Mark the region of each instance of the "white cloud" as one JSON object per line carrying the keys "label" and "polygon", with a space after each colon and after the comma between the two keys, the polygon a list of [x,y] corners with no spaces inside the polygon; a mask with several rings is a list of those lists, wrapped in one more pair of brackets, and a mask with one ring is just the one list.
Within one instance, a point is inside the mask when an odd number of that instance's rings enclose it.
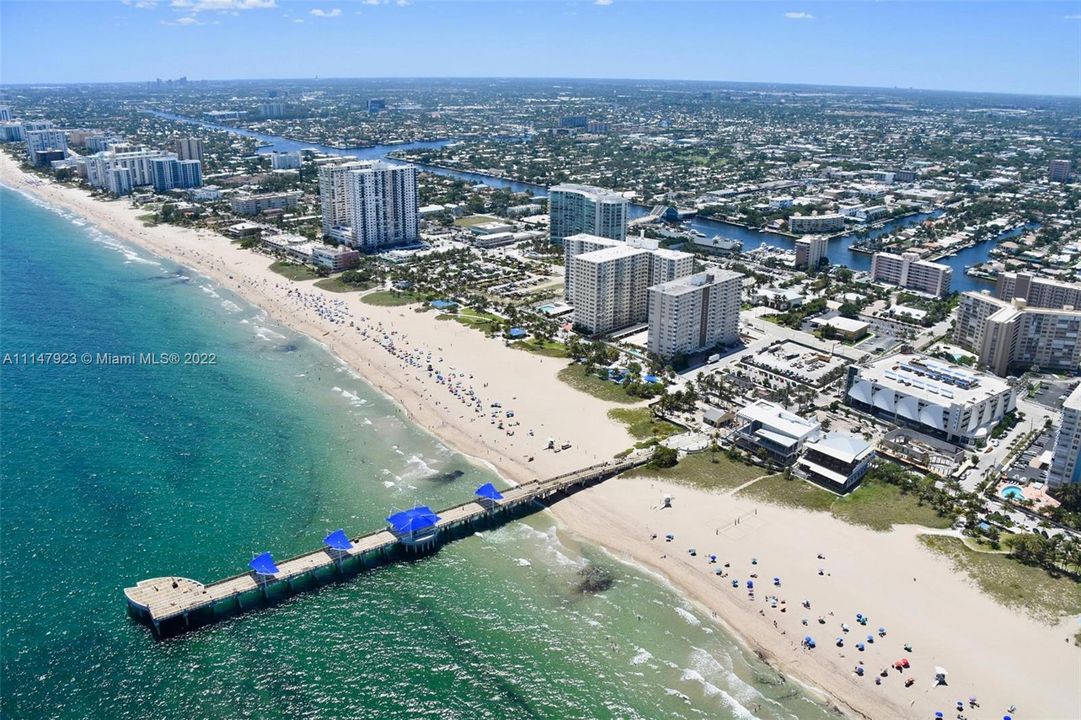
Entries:
{"label": "white cloud", "polygon": [[341,11],[338,7],[330,10],[325,10],[318,8],[310,10],[310,14],[317,17],[322,17],[326,18],[337,17],[341,15]]}
{"label": "white cloud", "polygon": [[595,0],[593,4],[600,6],[609,6],[613,4],[613,0]]}
{"label": "white cloud", "polygon": [[300,18],[297,18],[293,20],[294,25],[295,24],[303,24],[304,22],[304,20]]}
{"label": "white cloud", "polygon": [[396,2],[397,6],[402,7],[403,7],[407,6],[411,4],[411,0],[396,0]]}
{"label": "white cloud", "polygon": [[363,5],[375,6],[376,5],[385,4],[385,0],[360,0]]}
{"label": "white cloud", "polygon": [[811,20],[815,18],[812,14],[805,12],[787,12],[783,14],[786,19],[797,20]]}
{"label": "white cloud", "polygon": [[158,3],[158,0],[121,0],[122,4],[139,9],[154,9]]}
{"label": "white cloud", "polygon": [[1074,15],[1070,15],[1064,16],[1064,19],[1068,20],[1081,21],[1081,14],[1072,14]]}
{"label": "white cloud", "polygon": [[233,12],[244,10],[276,8],[276,0],[171,0],[171,7],[195,13],[204,11]]}
{"label": "white cloud", "polygon": [[206,24],[201,22],[194,16],[184,16],[173,20],[163,20],[159,23],[163,25],[182,26],[183,27]]}

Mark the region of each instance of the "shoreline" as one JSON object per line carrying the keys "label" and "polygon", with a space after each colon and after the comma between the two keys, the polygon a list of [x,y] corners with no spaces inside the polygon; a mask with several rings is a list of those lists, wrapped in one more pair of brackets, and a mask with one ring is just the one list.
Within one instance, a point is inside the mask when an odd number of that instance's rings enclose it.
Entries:
{"label": "shoreline", "polygon": [[[76,213],[102,230],[203,275],[266,313],[269,318],[317,343],[372,388],[392,400],[407,418],[474,463],[492,468],[507,481],[518,482],[579,468],[634,445],[623,426],[606,418],[608,408],[619,407],[576,391],[554,377],[567,362],[520,351],[454,322],[436,322],[432,313],[415,313],[412,307],[380,307],[361,304],[358,293],[336,294],[312,288],[313,281],[291,282],[269,270],[270,258],[240,248],[214,232],[162,225],[147,229],[127,202],[92,199],[85,191],[57,185],[23,172],[7,154],[0,158],[0,183]],[[729,514],[733,506],[753,507],[750,501],[637,478],[619,478],[566,499],[551,507],[559,528],[664,578],[679,594],[711,613],[714,622],[781,675],[794,679],[814,696],[860,717],[912,717],[917,711],[903,703],[909,695],[892,676],[888,693],[876,692],[871,665],[867,677],[854,681],[849,660],[819,661],[832,650],[828,630],[814,628],[822,643],[812,662],[790,643],[799,630],[781,636],[754,607],[737,601],[743,590],[730,591],[701,565],[679,559],[690,537],[707,554],[712,516]],[[523,432],[512,437],[458,413],[463,407],[449,403],[445,387],[366,337],[364,341],[312,310],[313,297],[340,306],[411,345],[417,337],[446,356],[449,367],[480,367],[486,399],[514,397],[514,408],[523,421],[545,429],[529,441]],[[759,505],[753,511],[784,520],[767,540],[777,543],[776,555],[806,546],[811,537],[830,547],[829,557],[847,552],[853,535],[867,541],[886,538],[916,546],[914,531],[874,533],[828,518],[829,526],[806,512]],[[686,516],[680,506],[671,515],[679,536],[658,559],[656,542],[645,539],[658,486],[672,492],[679,506],[694,498]],[[965,661],[997,678],[980,691],[952,690],[940,709],[948,710],[956,696],[990,696],[996,683],[1004,690],[1012,683],[987,669],[995,660],[1004,660],[1012,676],[1033,672],[1034,665],[1016,665],[1007,658],[992,658],[989,651]],[[952,593],[980,594],[928,551],[919,547],[921,556],[910,555],[920,574],[937,573]],[[982,596],[977,604],[991,620],[984,629],[989,633],[1000,631],[993,622],[1008,622],[1013,613]],[[871,595],[861,607],[877,620],[890,614],[892,591]],[[1040,706],[1047,682],[1037,690],[1010,689],[1012,701],[1024,709]],[[574,440],[574,448],[558,455],[538,450],[546,434]],[[1048,632],[1046,626],[1021,618],[1010,635],[1021,641],[1034,631]],[[864,548],[853,553],[861,571],[873,571],[874,555]],[[837,588],[826,594],[829,604],[841,606],[851,594]],[[920,686],[925,684],[928,661],[922,653],[912,658],[920,664]],[[951,653],[941,663],[954,672],[963,661]],[[803,568],[793,564],[782,567],[786,582]],[[936,645],[934,636],[916,642],[917,650]],[[1057,659],[1059,671],[1070,669],[1070,657]],[[1020,717],[1069,717],[1069,714],[1026,714]],[[745,537],[726,539],[725,544],[738,548]],[[523,452],[536,452],[537,463],[525,462]],[[967,716],[996,718],[995,712],[973,712]],[[1054,679],[1058,688],[1069,687],[1059,673]],[[797,597],[787,591],[795,618]],[[518,384],[517,377],[529,377],[528,384]],[[920,702],[920,713],[932,706]]]}

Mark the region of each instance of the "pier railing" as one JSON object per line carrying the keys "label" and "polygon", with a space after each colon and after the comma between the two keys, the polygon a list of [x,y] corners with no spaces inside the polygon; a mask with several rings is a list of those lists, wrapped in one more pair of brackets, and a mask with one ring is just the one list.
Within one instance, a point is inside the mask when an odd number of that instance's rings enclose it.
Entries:
{"label": "pier railing", "polygon": [[278,573],[260,576],[253,571],[237,574],[208,584],[182,577],[161,577],[144,580],[124,590],[130,613],[150,625],[159,637],[210,623],[219,619],[265,605],[275,599],[360,571],[415,556],[419,552],[432,552],[445,543],[471,535],[479,529],[494,527],[529,514],[562,497],[649,462],[649,456],[639,455],[617,461],[601,463],[543,480],[534,480],[505,491],[501,500],[494,502],[475,498],[437,512],[440,518],[430,536],[421,544],[412,543],[386,528],[350,538],[352,547],[347,550],[337,550],[326,546],[290,557],[277,563]]}

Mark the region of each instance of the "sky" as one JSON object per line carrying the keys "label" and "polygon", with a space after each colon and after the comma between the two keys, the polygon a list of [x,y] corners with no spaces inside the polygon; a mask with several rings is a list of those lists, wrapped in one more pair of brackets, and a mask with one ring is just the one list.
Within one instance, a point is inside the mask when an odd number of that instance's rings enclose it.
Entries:
{"label": "sky", "polygon": [[769,0],[319,0],[0,0],[0,83],[53,83],[135,81],[185,76],[192,79],[347,77],[553,77],[673,79],[797,83],[1069,95],[1081,95],[1081,0],[836,1]]}

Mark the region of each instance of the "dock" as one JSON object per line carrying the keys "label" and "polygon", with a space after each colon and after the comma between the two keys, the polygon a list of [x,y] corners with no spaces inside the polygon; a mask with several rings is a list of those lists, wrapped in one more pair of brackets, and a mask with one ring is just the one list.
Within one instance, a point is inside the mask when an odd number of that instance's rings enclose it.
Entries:
{"label": "dock", "polygon": [[478,497],[437,512],[438,520],[419,531],[405,531],[392,525],[369,533],[348,538],[347,547],[323,547],[271,564],[271,570],[259,572],[255,569],[206,584],[189,578],[172,576],[142,580],[124,590],[130,615],[149,625],[159,638],[206,625],[229,616],[265,606],[274,599],[308,589],[368,569],[432,552],[448,542],[471,535],[478,530],[497,526],[532,513],[563,497],[644,464],[650,460],[645,454],[591,466],[545,480],[534,480],[499,493],[496,500]]}

